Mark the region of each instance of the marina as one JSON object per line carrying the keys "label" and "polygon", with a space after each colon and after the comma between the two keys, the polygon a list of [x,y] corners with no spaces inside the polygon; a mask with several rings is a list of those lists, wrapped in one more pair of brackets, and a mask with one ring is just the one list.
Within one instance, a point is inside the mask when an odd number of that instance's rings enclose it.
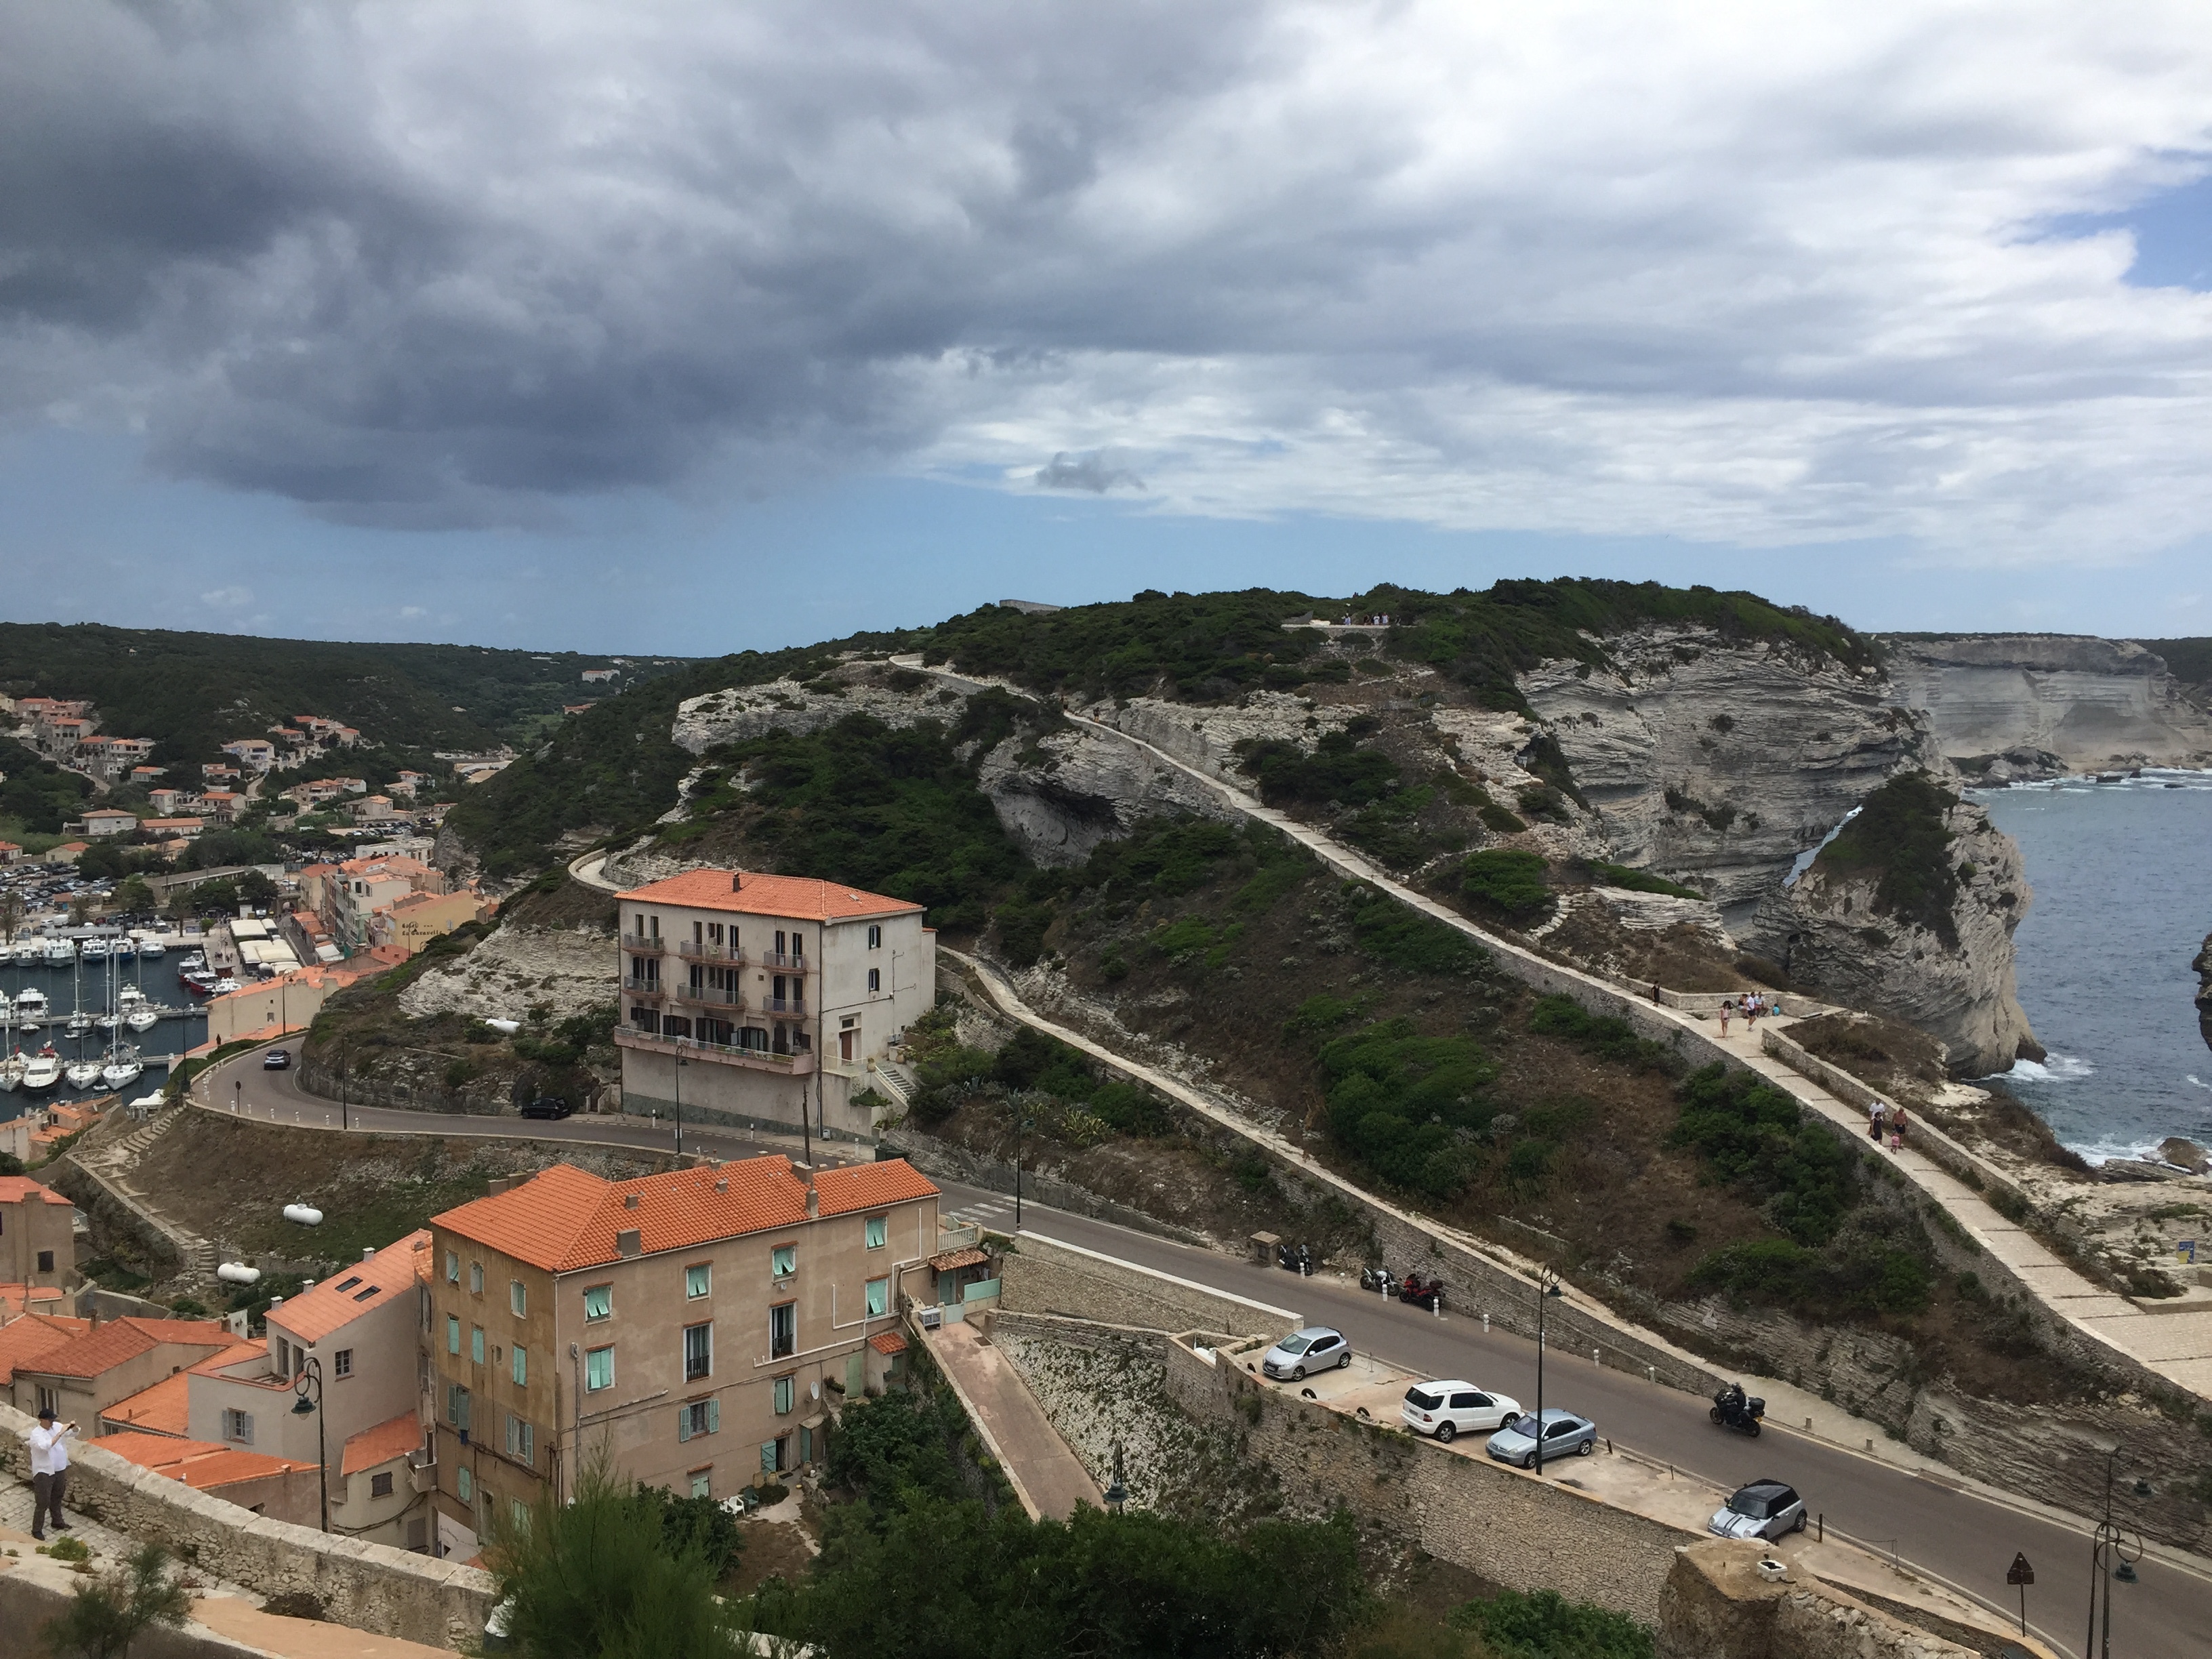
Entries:
{"label": "marina", "polygon": [[167,934],[138,939],[112,930],[85,929],[62,937],[21,938],[0,949],[0,1122],[38,1106],[116,1093],[134,1088],[206,1039],[207,1020],[200,1001],[226,986],[205,973],[198,935]]}

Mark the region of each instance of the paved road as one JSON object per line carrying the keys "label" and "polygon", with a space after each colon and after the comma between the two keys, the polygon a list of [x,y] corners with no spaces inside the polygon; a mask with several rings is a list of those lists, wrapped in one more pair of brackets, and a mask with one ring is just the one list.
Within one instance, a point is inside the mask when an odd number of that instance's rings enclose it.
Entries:
{"label": "paved road", "polygon": [[[1756,1443],[1712,1428],[1703,1401],[1553,1351],[1546,1365],[1545,1402],[1588,1413],[1617,1443],[1724,1486],[1769,1474],[1796,1485],[1831,1529],[1899,1559],[2001,1611],[2014,1605],[2003,1579],[2015,1551],[2027,1553],[2039,1575],[2029,1598],[2031,1626],[2057,1649],[2078,1655],[2086,1618],[2089,1545],[2085,1529],[1774,1427]],[[1438,1320],[1327,1275],[1310,1279],[1069,1213],[1025,1204],[1024,1229],[1280,1307],[1343,1328],[1358,1347],[1401,1368],[1469,1379],[1533,1404],[1536,1396],[1535,1344],[1453,1314]],[[2139,1564],[2140,1583],[2116,1589],[2115,1650],[2134,1659],[2201,1659],[2212,1647],[2212,1579],[2154,1554]],[[547,1123],[362,1108],[347,1111],[350,1128],[596,1143],[673,1151],[673,1126],[605,1116]],[[337,1127],[339,1108],[299,1088],[295,1073],[264,1072],[252,1054],[209,1074],[206,1099],[235,1102],[244,1115],[262,1121]],[[1012,1229],[1012,1200],[1003,1194],[940,1181],[948,1209],[1002,1231]],[[690,1129],[685,1149],[731,1158],[798,1150],[797,1142]]]}

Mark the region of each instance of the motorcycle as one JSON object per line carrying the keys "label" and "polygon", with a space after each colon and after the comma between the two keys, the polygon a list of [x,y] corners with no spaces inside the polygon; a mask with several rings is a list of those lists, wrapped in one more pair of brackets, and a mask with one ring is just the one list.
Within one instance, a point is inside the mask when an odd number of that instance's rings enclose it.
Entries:
{"label": "motorcycle", "polygon": [[1387,1296],[1395,1293],[1398,1283],[1396,1278],[1385,1265],[1363,1268],[1360,1277],[1360,1288],[1364,1291],[1370,1291]]}
{"label": "motorcycle", "polygon": [[1737,1431],[1755,1437],[1760,1434],[1765,1407],[1764,1398],[1745,1396],[1740,1388],[1733,1385],[1720,1389],[1709,1413],[1710,1420],[1717,1425]]}
{"label": "motorcycle", "polygon": [[1286,1243],[1277,1244],[1278,1266],[1306,1277],[1310,1275],[1312,1266],[1310,1247],[1302,1243],[1294,1247]]}
{"label": "motorcycle", "polygon": [[1425,1311],[1441,1311],[1445,1292],[1442,1281],[1434,1278],[1424,1282],[1418,1274],[1408,1274],[1397,1288],[1398,1299],[1402,1303],[1419,1307]]}

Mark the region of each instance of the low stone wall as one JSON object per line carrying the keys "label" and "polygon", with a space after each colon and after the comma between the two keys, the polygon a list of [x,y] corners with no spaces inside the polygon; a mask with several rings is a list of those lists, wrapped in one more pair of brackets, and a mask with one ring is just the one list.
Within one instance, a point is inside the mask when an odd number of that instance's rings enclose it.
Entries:
{"label": "low stone wall", "polygon": [[[0,1632],[15,1633],[0,1638],[0,1651],[11,1655],[42,1651],[32,1639],[48,1622],[67,1612],[73,1600],[73,1573],[25,1571],[20,1561],[0,1571]],[[155,1626],[132,1639],[129,1650],[137,1659],[267,1659],[266,1651],[198,1626],[178,1628]]]}
{"label": "low stone wall", "polygon": [[1025,1232],[1001,1259],[1000,1320],[1027,1312],[1094,1322],[1108,1326],[1165,1331],[1202,1329],[1271,1337],[1296,1328],[1302,1321],[1297,1313],[1221,1291]]}
{"label": "low stone wall", "polygon": [[124,1234],[173,1272],[191,1265],[198,1241],[175,1228],[143,1203],[78,1163],[73,1155],[67,1155],[44,1175],[48,1184],[71,1200],[95,1225]]}
{"label": "low stone wall", "polygon": [[[270,1519],[130,1463],[90,1441],[72,1449],[69,1505],[137,1540],[160,1543],[182,1559],[264,1595],[303,1593],[315,1596],[335,1622],[375,1633],[453,1650],[481,1640],[484,1619],[495,1603],[495,1580],[479,1569]],[[27,1480],[24,1437],[34,1425],[33,1419],[0,1405],[0,1465]]]}
{"label": "low stone wall", "polygon": [[1170,1396],[1193,1419],[1234,1429],[1249,1455],[1267,1461],[1305,1507],[1344,1506],[1362,1525],[1407,1539],[1431,1555],[1524,1592],[1556,1588],[1650,1625],[1660,1619],[1662,1588],[1679,1548],[1696,1534],[1614,1506],[1552,1480],[1541,1480],[1307,1402],[1246,1376],[1226,1350],[1215,1364],[1179,1338],[1168,1345],[1166,1388]]}
{"label": "low stone wall", "polygon": [[[1966,1184],[1984,1194],[2000,1191],[2025,1204],[2032,1201],[2029,1195],[2010,1176],[1974,1153],[1919,1115],[1911,1117],[1909,1132],[1912,1146]],[[1819,1084],[1826,1091],[1864,1113],[1878,1102],[1887,1109],[1896,1103],[1846,1071],[1814,1054],[1779,1030],[1770,1028],[1760,1033],[1763,1050],[1795,1071]]]}
{"label": "low stone wall", "polygon": [[1759,1577],[1755,1565],[1768,1551],[1756,1541],[1709,1540],[1680,1550],[1666,1573],[1657,1619],[1656,1659],[1976,1659],[1984,1648],[1965,1646],[1901,1622],[1795,1567],[1787,1580],[1771,1582]]}
{"label": "low stone wall", "polygon": [[[434,1113],[489,1115],[511,1115],[513,1107],[502,1098],[486,1098],[437,1086],[392,1083],[356,1073],[345,1079],[342,1093],[346,1103]],[[298,1073],[302,1090],[335,1103],[342,1098],[339,1076],[322,1061],[302,1056]]]}

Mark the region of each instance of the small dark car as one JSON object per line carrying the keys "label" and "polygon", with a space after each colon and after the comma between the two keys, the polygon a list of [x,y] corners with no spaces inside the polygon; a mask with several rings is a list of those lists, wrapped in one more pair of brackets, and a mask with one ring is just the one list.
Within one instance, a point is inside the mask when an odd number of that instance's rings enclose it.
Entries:
{"label": "small dark car", "polygon": [[529,1119],[561,1120],[572,1116],[574,1109],[564,1100],[550,1097],[538,1097],[519,1109],[519,1115]]}
{"label": "small dark car", "polygon": [[289,1070],[292,1064],[292,1054],[289,1050],[283,1048],[272,1048],[264,1053],[262,1064],[264,1070]]}

